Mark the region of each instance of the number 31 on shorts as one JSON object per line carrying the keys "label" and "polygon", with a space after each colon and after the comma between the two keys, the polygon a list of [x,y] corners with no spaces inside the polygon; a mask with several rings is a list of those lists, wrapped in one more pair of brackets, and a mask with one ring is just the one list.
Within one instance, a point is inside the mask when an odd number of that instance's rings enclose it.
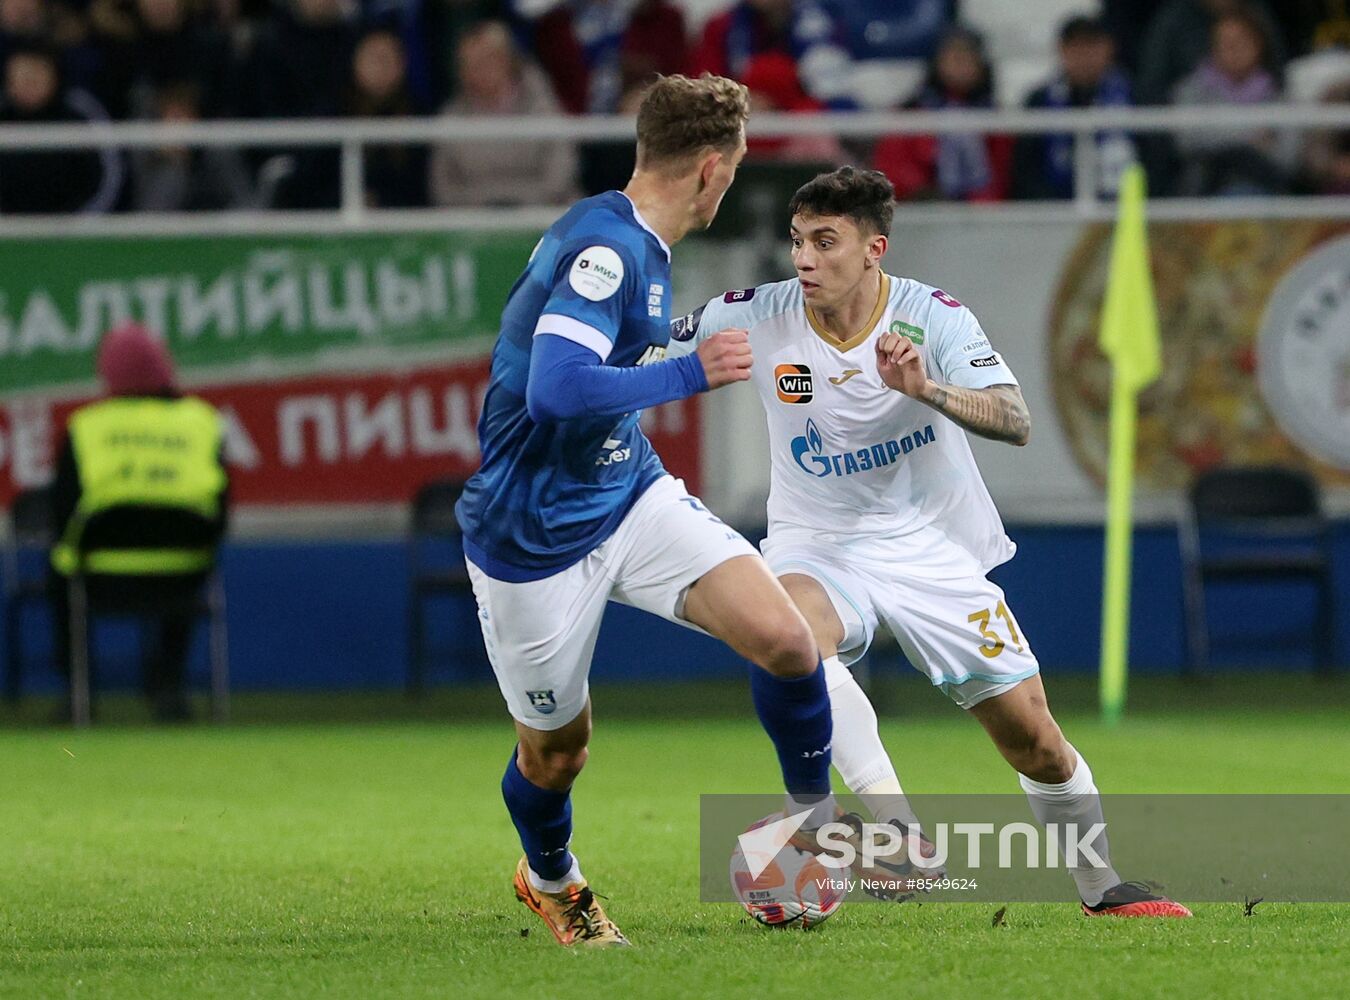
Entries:
{"label": "number 31 on shorts", "polygon": [[1025,651],[1023,644],[1012,617],[1004,602],[1000,600],[992,612],[987,608],[971,613],[966,620],[977,626],[984,641],[979,647],[981,653],[986,657],[991,659],[1000,655],[1005,649],[1005,642],[992,625],[993,618],[1001,619],[1018,653]]}

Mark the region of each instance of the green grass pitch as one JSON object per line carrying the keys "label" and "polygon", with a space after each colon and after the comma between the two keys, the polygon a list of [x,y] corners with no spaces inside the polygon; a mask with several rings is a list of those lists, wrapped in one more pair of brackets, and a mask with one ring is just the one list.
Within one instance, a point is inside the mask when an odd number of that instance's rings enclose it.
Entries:
{"label": "green grass pitch", "polygon": [[[236,726],[154,729],[115,719],[85,734],[28,724],[29,716],[0,715],[3,804],[0,808],[0,997],[565,997],[854,996],[971,997],[1087,995],[1133,997],[1345,997],[1350,959],[1350,905],[1261,905],[1248,917],[1240,904],[1201,904],[1187,922],[1086,920],[1069,904],[1013,904],[998,928],[986,904],[849,904],[818,932],[762,930],[733,906],[696,900],[698,794],[774,790],[777,769],[740,685],[685,690],[599,691],[592,761],[575,794],[577,854],[635,947],[625,952],[565,952],[512,896],[509,877],[520,850],[499,798],[498,779],[513,739],[491,691],[444,691],[417,708],[391,698],[240,699]],[[1350,792],[1350,724],[1345,685],[1300,681],[1292,687],[1218,681],[1185,699],[1175,685],[1140,689],[1131,716],[1115,730],[1095,722],[1084,690],[1064,701],[1060,719],[1107,791]],[[976,725],[920,683],[884,697],[883,734],[912,792],[1015,792],[1016,783]],[[312,721],[281,722],[300,710]]]}

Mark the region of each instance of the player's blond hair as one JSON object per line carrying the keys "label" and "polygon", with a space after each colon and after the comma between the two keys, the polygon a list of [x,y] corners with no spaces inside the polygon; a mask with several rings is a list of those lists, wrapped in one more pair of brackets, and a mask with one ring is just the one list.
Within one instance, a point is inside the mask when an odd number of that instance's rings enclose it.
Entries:
{"label": "player's blond hair", "polygon": [[692,168],[694,160],[710,151],[734,152],[740,142],[749,113],[749,95],[745,86],[727,78],[705,73],[697,80],[681,75],[658,77],[645,93],[637,116],[637,167],[676,176]]}

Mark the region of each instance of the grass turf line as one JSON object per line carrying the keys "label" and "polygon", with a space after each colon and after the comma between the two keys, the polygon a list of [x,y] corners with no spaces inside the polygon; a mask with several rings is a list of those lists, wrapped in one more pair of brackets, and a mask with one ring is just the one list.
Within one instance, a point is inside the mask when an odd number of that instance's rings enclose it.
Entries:
{"label": "grass turf line", "polygon": [[[85,733],[37,729],[0,731],[0,755],[9,774],[0,832],[0,996],[607,996],[707,996],[776,989],[900,993],[912,996],[1023,996],[1071,989],[1106,996],[1205,995],[1340,996],[1350,952],[1350,906],[1262,905],[1248,918],[1236,904],[1199,905],[1193,922],[1085,921],[1070,904],[1012,904],[1003,927],[991,927],[992,905],[847,905],[820,933],[765,932],[730,906],[696,902],[698,793],[773,790],[777,771],[766,740],[748,719],[609,720],[600,712],[591,764],[576,793],[576,851],[613,914],[638,946],[628,953],[567,954],[511,896],[508,879],[519,850],[496,787],[513,738],[506,722],[251,725],[217,730],[110,727]],[[1350,731],[1342,710],[1227,708],[1191,715],[1161,708],[1110,730],[1070,710],[1064,725],[1107,791],[1350,792]],[[883,722],[883,733],[911,792],[1016,792],[1015,781],[974,724],[930,693],[932,708]]]}

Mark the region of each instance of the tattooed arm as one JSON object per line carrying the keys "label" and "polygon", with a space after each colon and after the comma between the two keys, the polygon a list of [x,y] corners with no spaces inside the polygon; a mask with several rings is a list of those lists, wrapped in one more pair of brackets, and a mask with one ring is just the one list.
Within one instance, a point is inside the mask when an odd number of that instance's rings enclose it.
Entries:
{"label": "tattooed arm", "polygon": [[936,385],[930,378],[925,393],[917,398],[942,413],[967,430],[980,436],[1021,446],[1029,442],[1030,416],[1019,387],[1015,385],[999,385],[978,389]]}
{"label": "tattooed arm", "polygon": [[922,357],[908,338],[887,332],[878,340],[876,349],[879,374],[885,384],[936,409],[970,432],[988,438],[1021,446],[1029,440],[1030,416],[1019,386],[1007,384],[978,389],[938,384],[928,377]]}

